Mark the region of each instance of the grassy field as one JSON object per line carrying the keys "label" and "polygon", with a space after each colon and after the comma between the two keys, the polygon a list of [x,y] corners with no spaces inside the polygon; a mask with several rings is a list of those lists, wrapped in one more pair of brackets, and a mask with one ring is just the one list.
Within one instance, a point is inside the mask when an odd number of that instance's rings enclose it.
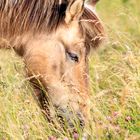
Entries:
{"label": "grassy field", "polygon": [[[90,126],[85,130],[90,136],[89,140],[140,140],[140,6],[140,1],[136,0],[101,0],[97,7],[97,10],[103,21],[109,38],[106,46],[94,52],[90,59],[91,93],[91,99],[92,103],[91,108],[91,119]],[[66,131],[56,128],[45,120],[32,95],[32,90],[28,84],[27,80],[24,77],[24,70],[23,72],[24,65],[21,59],[16,56],[13,50],[12,51],[6,50],[7,51],[0,50],[0,140],[47,140],[49,136],[55,136],[62,140],[69,138],[69,140],[74,139]]]}

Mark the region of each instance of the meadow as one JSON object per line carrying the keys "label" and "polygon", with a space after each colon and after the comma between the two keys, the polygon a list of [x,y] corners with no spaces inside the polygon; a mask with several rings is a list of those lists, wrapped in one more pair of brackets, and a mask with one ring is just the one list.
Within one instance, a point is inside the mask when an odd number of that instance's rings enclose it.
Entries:
{"label": "meadow", "polygon": [[[97,6],[97,12],[100,16],[104,24],[108,37],[107,43],[100,48],[92,52],[90,59],[89,57],[90,65],[90,75],[91,107],[91,113],[90,124],[85,131],[89,136],[89,140],[140,140],[140,6],[140,1],[136,0],[101,0]],[[21,58],[16,55],[13,50],[0,50],[0,140],[47,140],[49,136],[54,136],[58,138],[58,140],[62,140],[66,139],[73,140],[73,136],[68,133],[66,129],[62,129],[58,126],[48,123],[43,116],[41,111],[32,95],[32,89],[28,83],[28,81],[25,77],[25,72],[23,71],[24,65]]]}

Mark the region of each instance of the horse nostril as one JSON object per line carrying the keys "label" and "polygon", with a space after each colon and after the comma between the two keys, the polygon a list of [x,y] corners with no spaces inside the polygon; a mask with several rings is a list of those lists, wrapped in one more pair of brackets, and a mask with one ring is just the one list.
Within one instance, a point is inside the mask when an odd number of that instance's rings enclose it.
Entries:
{"label": "horse nostril", "polygon": [[81,129],[82,128],[85,126],[84,118],[82,114],[81,113],[77,113],[77,115]]}

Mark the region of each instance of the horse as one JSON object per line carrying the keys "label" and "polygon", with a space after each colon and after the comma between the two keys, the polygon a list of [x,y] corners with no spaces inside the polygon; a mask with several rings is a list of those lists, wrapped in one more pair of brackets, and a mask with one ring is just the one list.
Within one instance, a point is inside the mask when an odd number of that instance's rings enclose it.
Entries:
{"label": "horse", "polygon": [[[89,118],[90,114],[90,110],[89,106],[90,102],[89,85],[88,60],[89,54],[91,50],[97,48],[103,41],[105,37],[105,31],[102,23],[100,19],[97,15],[94,10],[96,4],[98,0],[89,0],[88,2],[84,0],[0,0],[0,36],[1,40],[6,40],[10,46],[0,45],[0,48],[13,48],[18,55],[23,58],[25,64],[25,68],[29,81],[34,89],[35,96],[38,101],[41,108],[46,112],[45,114],[49,120],[50,113],[46,107],[48,104],[47,100],[49,99],[56,110],[60,112],[66,119],[66,120],[70,126],[73,126],[71,119],[72,118],[74,113],[79,120],[81,126],[84,126]],[[71,113],[70,107],[75,112]]]}

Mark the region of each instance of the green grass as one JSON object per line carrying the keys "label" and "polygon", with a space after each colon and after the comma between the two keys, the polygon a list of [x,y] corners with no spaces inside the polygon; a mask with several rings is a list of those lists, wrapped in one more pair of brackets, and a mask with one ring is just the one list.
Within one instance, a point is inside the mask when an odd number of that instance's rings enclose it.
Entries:
{"label": "green grass", "polygon": [[[94,52],[90,59],[91,93],[91,119],[90,126],[85,130],[90,136],[89,140],[139,140],[140,138],[140,38],[140,1],[136,0],[117,0],[109,1],[103,0],[97,5],[97,10],[104,23],[108,36],[108,42],[106,46]],[[32,90],[24,76],[25,74],[23,70],[24,66],[23,62],[17,57],[13,51],[5,50],[7,51],[0,50],[0,140],[46,140],[50,136],[54,135],[62,139],[66,137],[70,138],[69,134],[65,131],[56,128],[45,120],[41,112],[32,95]]]}

